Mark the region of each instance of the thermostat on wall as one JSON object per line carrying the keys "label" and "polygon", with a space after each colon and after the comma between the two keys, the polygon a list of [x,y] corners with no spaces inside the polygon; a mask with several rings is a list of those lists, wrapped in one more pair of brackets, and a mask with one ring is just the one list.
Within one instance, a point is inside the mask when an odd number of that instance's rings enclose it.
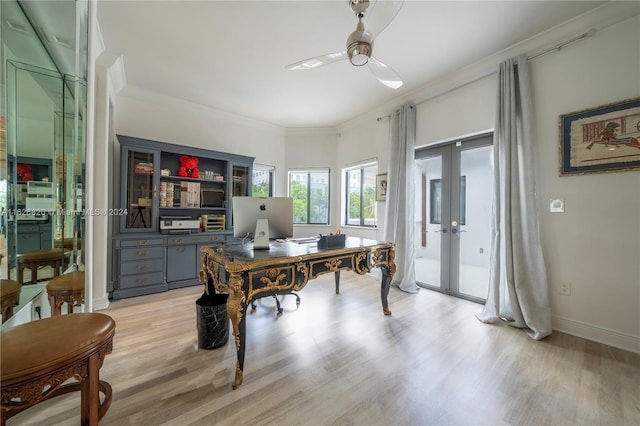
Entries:
{"label": "thermostat on wall", "polygon": [[560,198],[554,198],[550,199],[550,212],[555,213],[563,213],[564,211],[564,199]]}

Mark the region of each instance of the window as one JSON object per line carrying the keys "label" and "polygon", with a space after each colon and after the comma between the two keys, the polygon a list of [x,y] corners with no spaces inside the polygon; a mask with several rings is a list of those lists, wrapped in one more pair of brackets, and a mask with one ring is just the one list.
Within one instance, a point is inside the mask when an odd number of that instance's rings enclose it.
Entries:
{"label": "window", "polygon": [[[441,179],[432,179],[430,182],[430,224],[441,224]],[[460,196],[460,206],[459,219],[460,225],[466,225],[466,176],[460,176],[460,188],[459,192]]]}
{"label": "window", "polygon": [[252,196],[257,197],[272,197],[273,195],[274,167],[254,164],[252,179],[253,184],[252,189]]}
{"label": "window", "polygon": [[376,187],[377,163],[370,163],[355,167],[344,169],[345,192],[346,196],[345,205],[346,209],[345,214],[345,225],[362,226],[375,227],[377,220]]}
{"label": "window", "polygon": [[293,198],[293,222],[296,224],[329,224],[329,169],[316,169],[314,170],[298,170],[289,172],[289,196]]}

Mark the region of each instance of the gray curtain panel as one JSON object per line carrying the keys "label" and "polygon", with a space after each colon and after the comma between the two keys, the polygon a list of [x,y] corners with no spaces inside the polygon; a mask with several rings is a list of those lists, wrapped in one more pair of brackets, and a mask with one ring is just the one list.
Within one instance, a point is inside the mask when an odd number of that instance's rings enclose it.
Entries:
{"label": "gray curtain panel", "polygon": [[387,175],[387,191],[385,213],[384,240],[396,243],[396,272],[391,282],[405,292],[417,293],[418,289],[415,277],[415,234],[414,179],[416,111],[414,106],[406,104],[400,107],[399,114],[393,114],[390,118],[389,143],[389,163]]}
{"label": "gray curtain panel", "polygon": [[534,173],[532,105],[527,57],[520,56],[502,63],[500,67],[497,110],[494,137],[494,207],[492,213],[492,242],[489,291],[484,309],[476,315],[479,320],[489,323],[501,319],[514,326],[525,329],[532,339],[541,339],[551,334],[551,311],[549,302],[546,270],[539,238],[538,214],[536,204]]}

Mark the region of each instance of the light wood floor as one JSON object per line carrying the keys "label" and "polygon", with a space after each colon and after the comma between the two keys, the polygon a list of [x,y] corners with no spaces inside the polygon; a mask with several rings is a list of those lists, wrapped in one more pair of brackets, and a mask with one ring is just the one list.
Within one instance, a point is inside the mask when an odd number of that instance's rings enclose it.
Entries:
{"label": "light wood floor", "polygon": [[[391,288],[390,305],[393,315],[387,318],[382,314],[377,281],[346,272],[342,278],[341,295],[334,295],[332,274],[310,282],[300,294],[303,301],[297,311],[291,295],[284,300],[285,314],[276,318],[273,299],[264,299],[247,320],[247,347],[244,383],[238,390],[231,389],[235,365],[235,349],[232,342],[217,350],[198,350],[195,301],[203,289],[194,287],[113,302],[107,312],[117,323],[113,353],[106,358],[100,375],[113,386],[113,404],[100,425],[405,425],[473,425],[477,424],[548,425],[640,425],[640,356],[557,332],[541,342],[531,341],[523,331],[502,325],[485,325],[474,318],[481,305],[424,290],[413,296]],[[8,425],[79,425],[79,395],[71,394],[38,405],[9,420]]]}

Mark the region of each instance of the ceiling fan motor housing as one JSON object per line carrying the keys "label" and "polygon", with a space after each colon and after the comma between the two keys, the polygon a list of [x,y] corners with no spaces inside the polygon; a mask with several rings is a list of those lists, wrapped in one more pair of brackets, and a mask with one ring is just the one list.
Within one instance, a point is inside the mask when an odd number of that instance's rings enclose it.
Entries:
{"label": "ceiling fan motor housing", "polygon": [[372,53],[373,43],[369,34],[364,31],[364,26],[361,21],[357,25],[356,30],[349,35],[347,42],[347,46],[346,50],[351,63],[355,66],[362,66],[368,63]]}

